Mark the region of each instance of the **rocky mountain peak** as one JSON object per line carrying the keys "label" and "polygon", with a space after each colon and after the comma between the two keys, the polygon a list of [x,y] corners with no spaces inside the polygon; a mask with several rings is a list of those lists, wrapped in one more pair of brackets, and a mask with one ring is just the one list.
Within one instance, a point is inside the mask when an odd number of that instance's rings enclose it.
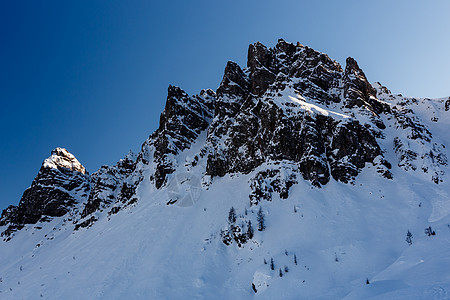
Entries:
{"label": "rocky mountain peak", "polygon": [[69,212],[76,214],[76,206],[86,199],[90,190],[90,177],[85,169],[79,161],[73,155],[63,148],[56,148],[51,152],[51,156],[44,161],[37,175],[34,179],[31,185],[23,194],[18,206],[10,206],[5,212],[0,220],[0,225],[9,225],[5,232],[1,235],[9,235],[14,231],[21,228],[26,224],[34,224],[40,221],[47,221],[54,217],[59,217],[64,215]]}
{"label": "rocky mountain peak", "polygon": [[251,93],[257,96],[262,96],[268,89],[270,85],[284,86],[286,78],[295,79],[295,88],[317,99],[328,102],[338,102],[340,97],[332,94],[333,88],[337,88],[343,71],[339,63],[331,59],[325,54],[303,45],[299,43],[295,45],[280,39],[274,48],[269,48],[258,42],[250,45],[248,51],[247,69],[248,68]]}
{"label": "rocky mountain peak", "polygon": [[62,169],[62,168],[70,170],[79,172],[86,175],[86,170],[84,166],[75,158],[76,157],[64,148],[58,147],[51,151],[51,156],[44,160],[42,166],[45,168]]}
{"label": "rocky mountain peak", "polygon": [[[222,98],[226,97],[230,97],[234,98],[239,96],[244,98],[249,92],[249,85],[248,78],[246,75],[237,63],[230,61],[228,61],[224,71],[224,75],[217,92],[218,97]],[[216,111],[216,115],[219,114],[220,108]]]}
{"label": "rocky mountain peak", "polygon": [[348,57],[346,60],[346,66],[344,76],[345,87],[344,88],[344,96],[347,100],[346,107],[355,107],[353,106],[362,107],[365,105],[370,106],[376,114],[382,113],[384,107],[380,104],[372,100],[376,98],[376,91],[369,82],[366,77],[364,73],[360,68],[357,63],[355,59]]}
{"label": "rocky mountain peak", "polygon": [[[159,127],[143,144],[137,156],[130,154],[113,166],[103,166],[90,176],[76,158],[65,149],[57,147],[44,162],[31,187],[25,191],[19,205],[10,207],[2,213],[0,224],[10,224],[9,232],[26,224],[70,213],[79,217],[75,228],[88,227],[97,220],[99,213],[106,210],[109,216],[138,201],[141,182],[151,183],[156,190],[170,186],[170,178],[180,172],[190,173],[195,167],[198,179],[206,187],[218,177],[235,174],[250,174],[250,205],[257,205],[262,200],[270,201],[275,192],[282,198],[289,198],[289,188],[303,179],[318,189],[333,180],[351,184],[365,167],[372,166],[385,180],[393,179],[392,165],[397,165],[405,170],[421,170],[430,175],[435,183],[442,182],[444,173],[440,167],[448,164],[443,145],[436,142],[430,132],[404,103],[417,103],[406,99],[399,100],[378,82],[372,86],[354,58],[347,58],[345,68],[325,54],[299,43],[293,44],[280,39],[272,49],[259,42],[249,45],[247,67],[242,69],[236,62],[228,61],[220,84],[216,92],[206,88],[196,95],[189,95],[179,87],[169,85],[165,107],[160,117]],[[444,109],[449,110],[449,99]],[[170,199],[170,204],[176,203],[176,199]]]}

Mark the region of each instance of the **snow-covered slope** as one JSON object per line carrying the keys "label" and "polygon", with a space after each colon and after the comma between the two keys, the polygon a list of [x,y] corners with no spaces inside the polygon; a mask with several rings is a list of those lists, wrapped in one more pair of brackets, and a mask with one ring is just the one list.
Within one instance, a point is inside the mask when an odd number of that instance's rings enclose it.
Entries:
{"label": "snow-covered slope", "polygon": [[[250,44],[248,66],[244,70],[231,61],[226,65],[224,77],[217,91],[203,90],[199,95],[189,96],[179,88],[171,86],[159,128],[146,140],[137,156],[131,153],[112,167],[105,166],[90,176],[67,150],[58,148],[44,163],[32,186],[25,193],[18,207],[11,206],[3,212],[0,221],[0,297],[6,299],[60,298],[151,299],[369,299],[450,299],[450,191],[447,161],[450,138],[450,99],[414,99],[392,94],[379,83],[371,85],[355,61],[349,57],[345,69],[326,55],[300,44],[294,45],[280,40],[272,50],[259,43]],[[408,231],[413,236],[407,241]]]}

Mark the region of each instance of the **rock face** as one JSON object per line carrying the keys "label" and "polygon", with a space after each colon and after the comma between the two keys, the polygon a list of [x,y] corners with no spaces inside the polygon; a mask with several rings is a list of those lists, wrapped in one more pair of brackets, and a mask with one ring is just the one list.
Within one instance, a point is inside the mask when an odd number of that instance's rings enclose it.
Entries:
{"label": "rock face", "polygon": [[107,166],[103,166],[96,172],[91,175],[91,192],[89,195],[88,200],[84,207],[81,217],[83,218],[91,214],[100,209],[104,209],[110,206],[115,201],[125,202],[129,201],[134,194],[134,190],[130,191],[130,188],[126,180],[132,173],[135,169],[134,157],[132,153],[129,153],[125,158],[120,160],[116,165],[111,167]]}
{"label": "rock face", "polygon": [[44,161],[38,174],[29,188],[24,193],[17,207],[11,206],[2,213],[2,217],[0,221],[0,225],[10,224],[6,232],[21,228],[26,224],[34,224],[40,221],[44,221],[51,217],[60,217],[72,210],[88,196],[90,191],[89,176],[84,168],[73,155],[63,148],[57,148],[51,152],[51,156]]}
{"label": "rock face", "polygon": [[[79,162],[64,149],[58,148],[53,151],[51,157],[45,160],[30,188],[26,190],[18,206],[10,206],[1,213],[0,226],[8,226],[4,234],[8,235],[26,225],[69,214],[76,229],[91,226],[104,212],[108,217],[139,200],[139,192],[142,184],[150,184],[157,189],[165,189],[172,173],[181,172],[188,174],[194,168],[205,189],[214,182],[214,178],[236,173],[249,174],[249,205],[257,205],[261,201],[271,201],[275,194],[284,199],[289,198],[289,188],[303,179],[318,188],[333,180],[351,184],[366,166],[373,166],[377,172],[387,180],[393,179],[392,166],[396,165],[404,171],[420,172],[437,184],[443,181],[443,166],[447,165],[445,146],[437,140],[414,112],[418,99],[395,96],[385,87],[378,83],[371,85],[354,58],[347,58],[345,69],[325,54],[298,43],[294,45],[280,39],[274,48],[269,48],[258,42],[249,46],[247,68],[242,68],[231,60],[227,63],[221,83],[216,92],[209,89],[201,91],[198,95],[190,96],[179,87],[169,86],[165,109],[161,115],[159,127],[143,144],[137,156],[131,153],[114,166],[103,166],[90,176]],[[244,227],[235,226],[223,237],[243,244],[249,238]],[[442,111],[449,111],[450,100],[441,100]],[[192,151],[194,144],[195,153],[189,158],[182,156],[185,151]],[[392,153],[391,158],[397,156],[397,160],[388,162],[386,153]],[[171,199],[168,204],[174,204],[177,200]]]}
{"label": "rock face", "polygon": [[165,108],[160,118],[160,125],[156,132],[149,138],[148,144],[154,147],[154,161],[156,165],[156,169],[153,179],[157,188],[160,188],[166,181],[166,175],[174,172],[177,166],[175,156],[182,151],[188,148],[195,141],[199,134],[207,128],[212,117],[215,99],[215,93],[211,90],[204,90],[198,95],[191,97],[178,87],[169,86],[168,91],[168,95]]}
{"label": "rock face", "polygon": [[[347,108],[358,108],[373,116],[374,125],[381,126],[382,122],[375,116],[384,111],[384,105],[376,99],[376,91],[370,84],[354,59],[349,58],[344,72],[338,63],[332,60],[326,55],[299,44],[295,46],[280,40],[274,49],[269,49],[259,43],[251,44],[248,51],[248,67],[244,72],[235,64],[229,62],[225,70],[224,78],[219,88],[215,117],[208,131],[208,143],[206,148],[208,153],[207,174],[213,176],[223,176],[228,173],[249,173],[264,162],[271,161],[286,160],[296,163],[304,179],[311,181],[313,185],[318,186],[328,183],[331,175],[334,179],[347,183],[352,180],[367,163],[373,163],[377,156],[383,156],[376,139],[376,127],[364,126],[350,114],[339,119],[326,114],[314,113],[306,109],[300,109],[303,103],[327,104],[338,103]],[[293,101],[286,95],[297,95]]]}
{"label": "rock face", "polygon": [[[418,170],[430,176],[432,181],[439,185],[443,180],[444,172],[442,168],[448,164],[447,157],[444,150],[446,146],[435,139],[429,129],[423,124],[418,116],[414,113],[413,108],[419,104],[419,100],[414,98],[409,98],[399,95],[395,96],[386,88],[377,83],[373,84],[377,89],[377,97],[382,100],[395,103],[395,105],[391,105],[389,111],[388,115],[393,121],[391,126],[400,131],[398,135],[393,138],[394,150],[398,159],[397,165],[405,171],[414,171]],[[443,103],[442,110],[446,111],[447,102]],[[430,99],[422,99],[425,101]]]}
{"label": "rock face", "polygon": [[117,213],[120,209],[136,202],[137,198],[135,196],[137,186],[142,179],[139,172],[136,170],[135,155],[130,152],[125,158],[120,160],[115,166],[103,166],[96,172],[92,174],[90,179],[91,191],[82,211],[79,220],[76,220],[75,230],[92,225],[98,218],[94,216],[96,212],[100,212],[107,210],[109,215]]}

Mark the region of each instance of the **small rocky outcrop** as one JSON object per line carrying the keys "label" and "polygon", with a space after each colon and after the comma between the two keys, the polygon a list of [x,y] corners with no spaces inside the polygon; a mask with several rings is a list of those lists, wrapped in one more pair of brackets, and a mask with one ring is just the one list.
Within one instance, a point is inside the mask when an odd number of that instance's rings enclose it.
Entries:
{"label": "small rocky outcrop", "polygon": [[287,199],[289,195],[289,191],[290,187],[298,182],[297,176],[298,172],[298,168],[297,166],[286,161],[274,162],[273,164],[269,164],[267,169],[259,172],[252,178],[250,180],[251,193],[249,194],[250,206],[258,205],[261,200],[272,201],[273,193],[277,193],[281,199]]}
{"label": "small rocky outcrop", "polygon": [[[421,103],[418,99],[405,97],[401,95],[393,95],[388,89],[377,82],[373,85],[377,90],[377,98],[386,103],[391,103],[390,108],[386,115],[391,124],[390,126],[396,129],[397,135],[393,137],[393,147],[398,159],[397,166],[406,171],[417,171],[421,172],[431,179],[434,183],[438,184],[443,181],[444,171],[442,167],[448,165],[448,160],[445,151],[446,146],[435,139],[429,129],[424,125],[422,121],[414,112],[413,108]],[[427,98],[422,101],[427,101]]]}

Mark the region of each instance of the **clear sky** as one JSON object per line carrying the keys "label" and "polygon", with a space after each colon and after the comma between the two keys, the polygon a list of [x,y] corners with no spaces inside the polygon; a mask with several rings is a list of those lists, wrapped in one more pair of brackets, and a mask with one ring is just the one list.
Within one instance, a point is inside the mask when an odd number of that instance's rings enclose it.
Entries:
{"label": "clear sky", "polygon": [[416,97],[439,97],[450,96],[450,1],[381,0],[377,1],[345,0],[316,1],[288,0],[266,1],[261,0],[195,1],[135,1],[91,0],[63,1],[57,0],[25,1],[0,1],[0,210],[11,204],[18,204],[23,191],[31,184],[43,161],[55,147],[66,147],[92,173],[104,164],[112,165],[130,150],[138,151],[142,142],[157,128],[160,114],[164,106],[168,84],[178,85],[191,94],[206,88],[216,89],[220,82],[227,60],[233,60],[245,67],[248,44],[258,41],[274,47],[279,37],[291,42],[299,42],[326,53],[344,66],[346,56],[352,56],[357,60],[371,82],[380,81],[394,92]]}

